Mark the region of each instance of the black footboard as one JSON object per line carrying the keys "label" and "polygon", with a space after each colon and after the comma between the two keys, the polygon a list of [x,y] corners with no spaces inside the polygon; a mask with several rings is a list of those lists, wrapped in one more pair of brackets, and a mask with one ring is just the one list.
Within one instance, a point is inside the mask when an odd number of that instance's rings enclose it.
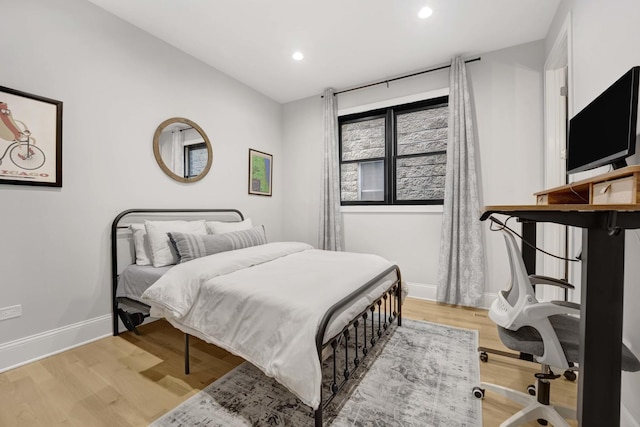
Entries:
{"label": "black footboard", "polygon": [[[321,384],[321,402],[315,413],[315,427],[323,426],[323,411],[345,385],[367,356],[383,334],[387,332],[393,321],[397,321],[397,325],[401,327],[401,277],[398,266],[393,266],[388,269],[337,303],[326,313],[321,322],[316,337],[316,343],[320,365],[322,366],[324,349],[331,348],[333,358],[328,397],[324,398]],[[325,342],[324,337],[327,328],[334,315],[360,297],[370,289],[375,287],[379,281],[395,270],[396,278],[380,297],[353,319],[343,329],[340,333]],[[337,354],[340,349],[344,352],[344,361],[339,363],[337,359],[343,356]],[[349,343],[353,337],[355,342],[352,347]],[[362,339],[362,343],[358,343],[358,339]]]}

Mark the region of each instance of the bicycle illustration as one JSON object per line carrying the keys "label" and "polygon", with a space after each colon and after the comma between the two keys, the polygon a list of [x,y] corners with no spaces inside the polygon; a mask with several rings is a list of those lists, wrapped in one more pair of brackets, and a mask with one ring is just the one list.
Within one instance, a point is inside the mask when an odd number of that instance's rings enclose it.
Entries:
{"label": "bicycle illustration", "polygon": [[46,159],[44,152],[37,146],[35,138],[31,136],[31,133],[26,124],[13,118],[9,109],[7,103],[0,101],[0,138],[10,142],[10,144],[4,151],[0,159],[0,166],[8,153],[10,161],[16,166],[25,170],[34,170],[42,167]]}

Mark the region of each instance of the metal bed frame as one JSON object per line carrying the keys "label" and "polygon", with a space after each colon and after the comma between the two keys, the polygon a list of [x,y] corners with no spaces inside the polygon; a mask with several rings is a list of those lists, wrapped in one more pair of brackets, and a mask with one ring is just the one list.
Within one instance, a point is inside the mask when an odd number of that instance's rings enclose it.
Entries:
{"label": "metal bed frame", "polygon": [[[319,408],[314,411],[315,427],[323,427],[323,412],[361,365],[381,337],[389,331],[394,321],[400,327],[402,323],[402,296],[401,273],[398,266],[393,265],[333,305],[322,318],[315,338],[318,358],[322,367],[324,351],[329,348],[333,358],[331,380],[328,397],[324,400],[322,383]],[[111,226],[112,249],[112,288],[113,336],[119,335],[118,310],[121,301],[130,299],[116,296],[118,280],[118,251],[117,246],[118,230],[127,229],[128,226],[120,225],[121,220],[129,214],[155,214],[171,216],[177,219],[182,214],[189,214],[191,219],[193,214],[235,214],[241,221],[245,218],[239,210],[232,209],[131,209],[122,212],[116,216]],[[377,285],[380,281],[395,272],[396,277],[381,296],[356,316],[337,334],[328,340],[324,340],[325,333],[331,321],[339,311],[343,309]],[[190,374],[189,351],[189,335],[185,333],[185,347],[184,358],[185,374]],[[337,362],[339,349],[344,351],[344,370],[338,374]],[[352,358],[349,357],[349,343],[353,337],[355,341]],[[363,341],[359,343],[360,327],[362,327]],[[149,308],[144,303],[133,301],[137,304]]]}
{"label": "metal bed frame", "polygon": [[[140,209],[139,208],[125,210],[117,215],[112,223],[111,230],[111,262],[112,284],[112,308],[113,336],[119,335],[118,309],[121,302],[129,301],[132,305],[148,310],[149,306],[140,302],[124,297],[116,297],[119,276],[118,265],[118,230],[130,229],[128,225],[119,225],[125,216],[136,215],[140,216],[148,214],[155,219],[187,219],[186,216],[190,219],[199,219],[195,214],[201,214],[204,216],[211,216],[217,214],[221,215],[225,214],[236,216],[240,221],[244,221],[244,216],[239,210],[233,209]],[[134,333],[138,333],[134,325]]]}
{"label": "metal bed frame", "polygon": [[[353,373],[357,370],[361,363],[371,351],[367,346],[368,340],[372,349],[378,341],[389,329],[395,319],[398,327],[402,325],[401,304],[401,274],[398,266],[394,265],[383,272],[332,306],[324,316],[316,335],[316,346],[320,363],[322,367],[324,348],[332,347],[333,365],[332,376],[333,380],[330,387],[331,395],[326,399],[322,400],[322,384],[321,388],[321,402],[314,414],[316,427],[323,427],[323,411],[345,385]],[[344,327],[342,331],[330,339],[323,345],[326,329],[334,315],[376,284],[382,279],[394,271],[396,272],[396,278],[381,296],[353,319]],[[338,381],[338,376],[336,364],[337,358],[337,349],[341,340],[344,344],[345,368],[342,374],[342,380]],[[348,343],[351,337],[350,329],[354,329],[355,347],[355,356],[351,361],[349,357],[349,347]],[[364,335],[363,345],[360,349],[362,360],[358,355],[359,348],[358,343],[358,329],[361,319]],[[370,323],[370,331],[369,337],[367,341],[367,323]],[[377,305],[377,331],[375,327],[375,313]],[[349,370],[350,362],[352,362],[353,370]],[[380,309],[384,303],[384,314]],[[387,301],[389,310],[387,313]],[[370,322],[366,321],[370,318]]]}

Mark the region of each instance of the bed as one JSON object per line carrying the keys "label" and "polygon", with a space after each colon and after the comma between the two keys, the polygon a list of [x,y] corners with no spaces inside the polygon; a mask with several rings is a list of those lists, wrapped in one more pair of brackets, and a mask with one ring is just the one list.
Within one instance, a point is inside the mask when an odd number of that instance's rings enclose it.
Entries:
{"label": "bed", "polygon": [[[188,336],[192,335],[223,348],[247,360],[278,381],[314,410],[316,426],[322,426],[322,411],[345,384],[382,335],[395,323],[401,326],[401,305],[403,294],[399,267],[376,255],[321,251],[301,242],[283,242],[231,245],[229,250],[208,252],[203,249],[214,242],[244,237],[240,231],[220,236],[199,236],[167,232],[182,262],[174,265],[137,266],[133,230],[145,221],[165,221],[195,219],[230,224],[246,222],[241,212],[232,209],[196,210],[135,210],[122,211],[112,223],[113,320],[114,336],[119,333],[118,314],[126,313],[138,323],[147,317],[162,317],[185,334],[185,372],[188,373]],[[333,370],[327,392],[322,391],[322,361],[329,357],[333,357]],[[338,356],[344,362],[340,368],[335,367]],[[193,252],[206,255],[192,258]]]}

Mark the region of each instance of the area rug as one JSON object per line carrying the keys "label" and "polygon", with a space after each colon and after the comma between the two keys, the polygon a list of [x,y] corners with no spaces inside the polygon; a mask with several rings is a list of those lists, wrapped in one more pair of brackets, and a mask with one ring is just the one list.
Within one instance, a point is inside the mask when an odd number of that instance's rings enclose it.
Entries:
{"label": "area rug", "polygon": [[[324,426],[394,426],[413,427],[438,426],[474,427],[482,425],[481,401],[473,397],[471,389],[480,382],[477,349],[477,331],[456,328],[430,323],[403,319],[403,326],[396,328],[376,345],[377,353],[366,359],[349,389],[343,389],[324,412]],[[153,423],[152,427],[204,426],[213,427],[284,426],[301,427],[314,425],[313,412],[280,384],[249,363],[245,362]]]}

